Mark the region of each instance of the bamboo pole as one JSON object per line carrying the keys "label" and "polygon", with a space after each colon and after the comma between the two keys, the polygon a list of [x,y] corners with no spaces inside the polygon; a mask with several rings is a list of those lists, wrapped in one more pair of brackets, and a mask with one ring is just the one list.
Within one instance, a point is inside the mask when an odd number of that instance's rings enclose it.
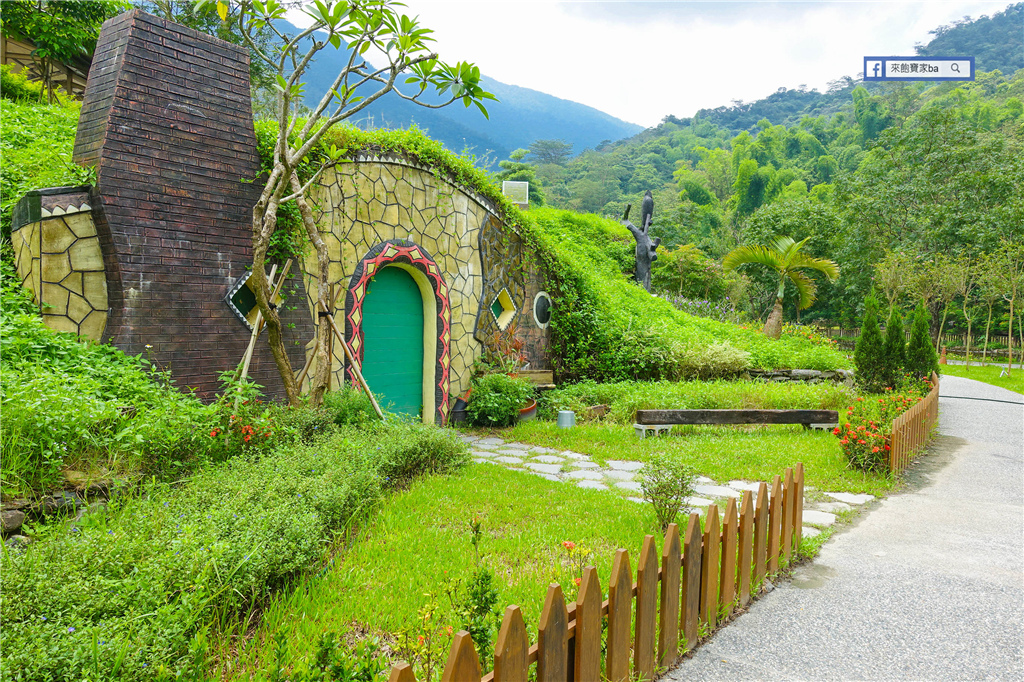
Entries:
{"label": "bamboo pole", "polygon": [[383,414],[375,398],[369,388],[354,358],[352,353],[335,323],[333,317],[329,311],[324,311],[327,313],[324,317],[330,325],[334,333],[340,341],[345,354],[348,360],[351,364],[352,370],[361,386],[369,398],[378,416],[383,419]]}
{"label": "bamboo pole", "polygon": [[[241,364],[235,375],[235,381],[241,381],[247,376],[256,342],[261,332],[263,320],[261,311],[257,311],[249,343]],[[284,282],[287,277],[293,261],[289,258],[286,262],[281,274],[274,285],[274,280],[277,268],[276,264],[272,265],[269,281],[273,287],[269,303],[272,304],[279,294]],[[234,405],[236,411],[241,400],[241,385],[239,385]]]}

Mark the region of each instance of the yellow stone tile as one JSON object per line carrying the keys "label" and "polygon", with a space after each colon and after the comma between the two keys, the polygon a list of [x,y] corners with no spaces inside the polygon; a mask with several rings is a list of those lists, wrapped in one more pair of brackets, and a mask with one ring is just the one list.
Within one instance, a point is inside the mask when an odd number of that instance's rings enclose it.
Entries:
{"label": "yellow stone tile", "polygon": [[68,316],[77,323],[81,323],[92,311],[92,308],[84,298],[77,294],[70,294],[68,308]]}
{"label": "yellow stone tile", "polygon": [[399,223],[398,205],[394,203],[389,203],[384,209],[382,218],[383,222],[393,227],[398,225]]}
{"label": "yellow stone tile", "polygon": [[78,325],[66,316],[60,315],[44,314],[42,317],[44,324],[48,327],[56,331],[63,332],[79,333],[79,329]]}
{"label": "yellow stone tile", "polygon": [[86,211],[73,214],[65,217],[64,221],[70,230],[79,238],[93,237],[97,235],[96,227],[91,212]]}
{"label": "yellow stone tile", "polygon": [[62,218],[49,218],[41,221],[42,233],[42,251],[50,253],[58,253],[66,251],[76,240],[76,236],[68,227]]}
{"label": "yellow stone tile", "polygon": [[77,271],[103,271],[104,267],[102,255],[100,248],[99,242],[97,238],[79,240],[73,244],[69,250],[72,268]]}
{"label": "yellow stone tile", "polygon": [[[62,286],[79,295],[84,295],[83,278],[86,273],[72,272],[61,282]],[[99,274],[97,273],[87,273],[90,274]]]}
{"label": "yellow stone tile", "polygon": [[41,277],[44,282],[55,283],[60,283],[70,274],[72,270],[67,252],[59,254],[44,254],[41,259]]}
{"label": "yellow stone tile", "polygon": [[67,314],[69,296],[69,292],[59,285],[43,282],[42,285],[42,304],[49,307],[44,309],[45,314],[63,316]]}
{"label": "yellow stone tile", "polygon": [[38,236],[37,238],[38,231],[42,229],[42,226],[40,222],[36,222],[21,228],[20,233],[24,234],[28,242],[30,255],[34,258],[38,258],[40,255],[40,242]]}
{"label": "yellow stone tile", "polygon": [[108,297],[106,279],[104,273],[91,272],[82,274],[83,279],[82,290],[84,296],[93,308],[100,310],[106,310],[108,307]]}
{"label": "yellow stone tile", "polygon": [[106,311],[97,310],[90,313],[79,326],[79,332],[80,336],[94,340],[98,342],[102,340],[102,335],[105,329],[107,316]]}

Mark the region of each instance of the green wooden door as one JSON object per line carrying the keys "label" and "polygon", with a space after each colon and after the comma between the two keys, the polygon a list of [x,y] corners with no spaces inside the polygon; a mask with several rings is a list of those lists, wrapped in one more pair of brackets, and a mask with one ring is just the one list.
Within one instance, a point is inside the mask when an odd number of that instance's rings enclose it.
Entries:
{"label": "green wooden door", "polygon": [[391,266],[381,269],[369,284],[362,308],[363,317],[364,355],[362,370],[370,390],[382,398],[382,407],[390,406],[390,411],[420,417],[422,410],[424,349],[423,344],[424,325],[422,296],[418,286],[410,274],[401,268]]}

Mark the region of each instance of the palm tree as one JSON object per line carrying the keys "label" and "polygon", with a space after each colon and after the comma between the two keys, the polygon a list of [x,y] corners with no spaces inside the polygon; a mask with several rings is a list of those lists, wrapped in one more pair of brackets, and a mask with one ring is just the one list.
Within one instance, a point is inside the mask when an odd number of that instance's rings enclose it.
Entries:
{"label": "palm tree", "polygon": [[839,275],[839,266],[831,260],[814,258],[800,251],[809,238],[796,243],[791,237],[780,237],[769,246],[744,246],[736,248],[724,258],[723,269],[728,271],[747,263],[761,264],[775,270],[779,276],[779,284],[773,309],[769,316],[764,328],[765,335],[777,339],[781,336],[784,290],[787,277],[795,285],[800,297],[798,307],[804,309],[810,306],[815,300],[816,286],[813,280],[801,271],[804,267],[821,271],[833,282]]}

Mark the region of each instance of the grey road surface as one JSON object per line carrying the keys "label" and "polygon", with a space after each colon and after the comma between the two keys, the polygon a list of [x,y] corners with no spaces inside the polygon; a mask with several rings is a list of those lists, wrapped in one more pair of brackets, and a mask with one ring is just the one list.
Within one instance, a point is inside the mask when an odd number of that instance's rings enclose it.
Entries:
{"label": "grey road surface", "polygon": [[872,504],[850,528],[833,536],[813,562],[796,569],[792,582],[781,584],[717,634],[665,677],[672,680],[1024,680],[1024,406],[941,396],[962,396],[1021,402],[1022,395],[967,379],[948,377],[941,380],[939,434],[929,454],[910,469],[907,491]]}

